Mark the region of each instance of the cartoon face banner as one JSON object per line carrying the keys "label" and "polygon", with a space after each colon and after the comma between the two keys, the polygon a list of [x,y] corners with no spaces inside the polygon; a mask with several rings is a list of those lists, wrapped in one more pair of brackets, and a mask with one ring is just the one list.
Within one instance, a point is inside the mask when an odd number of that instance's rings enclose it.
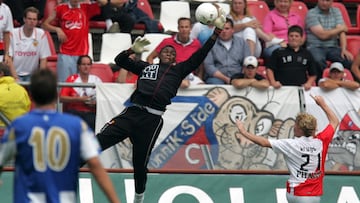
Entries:
{"label": "cartoon face banner", "polygon": [[312,88],[310,92],[305,92],[304,96],[305,98],[307,112],[316,115],[318,120],[318,131],[324,129],[328,122],[327,117],[315,103],[310,96],[310,94],[317,95],[322,95],[329,106],[336,114],[340,122],[339,126],[329,147],[326,163],[326,170],[339,171],[360,171],[360,90],[354,91],[348,90],[344,88],[337,88],[336,90],[328,91],[323,91],[319,88]]}
{"label": "cartoon face banner", "polygon": [[[300,110],[299,92],[297,87],[284,87],[279,90],[272,89],[260,90],[254,88],[236,89],[231,86],[198,85],[185,90],[179,90],[178,95],[172,101],[164,115],[164,126],[154,148],[148,164],[149,168],[166,169],[203,169],[207,170],[216,169],[233,170],[237,169],[248,170],[287,170],[282,157],[268,148],[262,148],[254,144],[239,134],[234,119],[241,119],[252,133],[272,139],[292,138],[293,132],[294,118]],[[129,97],[134,89],[132,85],[109,84],[98,84],[97,89],[97,119],[96,123],[97,131],[108,121],[123,110],[129,103]],[[132,147],[129,138],[102,153],[102,161],[107,168],[131,168]]]}

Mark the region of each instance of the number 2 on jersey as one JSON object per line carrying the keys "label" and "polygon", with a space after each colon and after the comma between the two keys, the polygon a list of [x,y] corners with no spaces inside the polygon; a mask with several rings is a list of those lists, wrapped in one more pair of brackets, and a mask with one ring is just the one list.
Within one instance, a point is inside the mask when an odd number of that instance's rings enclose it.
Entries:
{"label": "number 2 on jersey", "polygon": [[[304,163],[300,165],[300,170],[305,171],[309,171],[303,167],[305,167],[305,166],[309,164],[310,160],[310,155],[308,154],[303,154],[302,157],[306,158],[306,161]],[[318,163],[317,170],[320,170],[320,164],[321,156],[319,152],[318,157]]]}
{"label": "number 2 on jersey", "polygon": [[33,150],[33,163],[36,170],[40,172],[43,172],[47,170],[47,167],[55,171],[59,171],[63,170],[66,166],[69,160],[70,154],[70,141],[67,132],[61,128],[57,127],[51,127],[48,131],[46,136],[44,129],[38,127],[34,127],[31,135],[29,138],[28,143],[32,146]]}

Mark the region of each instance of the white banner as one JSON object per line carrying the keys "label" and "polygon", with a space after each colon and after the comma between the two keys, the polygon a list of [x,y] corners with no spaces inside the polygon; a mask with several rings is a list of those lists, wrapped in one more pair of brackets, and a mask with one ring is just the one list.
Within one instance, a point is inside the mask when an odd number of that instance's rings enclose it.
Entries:
{"label": "white banner", "polygon": [[[154,148],[149,163],[149,168],[174,169],[218,169],[233,170],[240,169],[245,170],[249,169],[264,170],[286,170],[283,160],[282,155],[274,153],[271,149],[258,147],[240,135],[234,123],[236,117],[240,117],[244,120],[247,127],[253,133],[272,139],[291,138],[293,134],[294,119],[300,111],[300,105],[304,104],[306,111],[314,115],[318,120],[318,132],[324,129],[328,122],[326,115],[315,103],[309,95],[322,95],[330,107],[334,110],[340,121],[339,127],[330,146],[326,163],[326,170],[345,171],[360,170],[360,91],[352,91],[340,88],[332,91],[324,91],[317,87],[313,87],[310,91],[304,91],[295,87],[283,87],[277,90],[270,88],[266,90],[260,90],[252,88],[247,88],[239,90],[227,85],[220,86],[204,85],[197,85],[179,91],[164,115],[164,126]],[[134,84],[114,84],[105,83],[97,85],[97,112],[96,131],[99,132],[101,127],[113,117],[120,113],[129,102],[129,98],[134,89]],[[102,154],[104,165],[109,168],[132,168],[131,159],[132,155],[131,144],[128,139],[116,145]],[[304,92],[304,97],[300,97],[301,93]]]}
{"label": "white banner", "polygon": [[324,91],[320,88],[313,88],[309,91],[305,92],[306,108],[308,112],[316,116],[318,120],[318,130],[322,130],[328,124],[328,120],[324,112],[317,106],[312,98],[310,98],[310,94],[323,96],[329,106],[336,114],[340,122],[340,124],[336,132],[333,140],[329,148],[326,164],[326,170],[343,171],[347,171],[360,170],[360,116],[359,112],[360,108],[360,90],[352,91],[341,87],[331,91]]}
{"label": "white banner", "polygon": [[[239,135],[235,123],[235,118],[240,117],[244,120],[246,125],[251,132],[273,139],[293,137],[293,127],[295,115],[300,111],[299,92],[297,87],[284,87],[278,90],[271,88],[264,90],[259,90],[254,88],[236,89],[231,86],[198,85],[179,91],[164,115],[164,126],[154,148],[149,163],[149,168],[203,169],[247,169],[282,170],[286,169],[281,156],[277,155],[270,149],[260,148]],[[131,85],[102,83],[97,85],[97,115],[96,128],[98,133],[104,124],[123,110],[135,87]],[[131,168],[131,145],[128,140],[116,145],[102,154],[102,159],[105,166],[109,168]]]}

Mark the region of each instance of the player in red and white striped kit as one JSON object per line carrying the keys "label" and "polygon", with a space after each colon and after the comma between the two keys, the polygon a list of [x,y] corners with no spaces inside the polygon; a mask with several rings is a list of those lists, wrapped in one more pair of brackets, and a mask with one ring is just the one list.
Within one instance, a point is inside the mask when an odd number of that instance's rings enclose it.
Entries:
{"label": "player in red and white striped kit", "polygon": [[290,175],[286,185],[287,187],[287,192],[286,196],[289,203],[299,203],[303,202],[312,203],[319,203],[323,190],[324,164],[328,148],[339,122],[338,118],[325,102],[321,96],[312,96],[316,103],[323,109],[329,121],[329,123],[324,130],[316,135],[317,122],[315,117],[307,113],[301,113],[297,115],[294,128],[294,139],[287,139],[269,140],[263,137],[247,132],[241,120],[237,120],[237,126],[241,134],[258,145],[271,148],[276,152],[283,153]]}

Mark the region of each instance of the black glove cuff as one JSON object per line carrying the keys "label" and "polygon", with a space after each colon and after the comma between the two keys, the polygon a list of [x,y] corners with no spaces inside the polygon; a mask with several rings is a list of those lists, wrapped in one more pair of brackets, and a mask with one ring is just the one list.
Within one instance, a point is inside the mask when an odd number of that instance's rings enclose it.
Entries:
{"label": "black glove cuff", "polygon": [[129,48],[127,51],[127,54],[132,55],[130,54],[136,53],[131,49],[133,48]]}
{"label": "black glove cuff", "polygon": [[222,29],[216,27],[214,31],[215,34],[218,35],[222,32]]}

